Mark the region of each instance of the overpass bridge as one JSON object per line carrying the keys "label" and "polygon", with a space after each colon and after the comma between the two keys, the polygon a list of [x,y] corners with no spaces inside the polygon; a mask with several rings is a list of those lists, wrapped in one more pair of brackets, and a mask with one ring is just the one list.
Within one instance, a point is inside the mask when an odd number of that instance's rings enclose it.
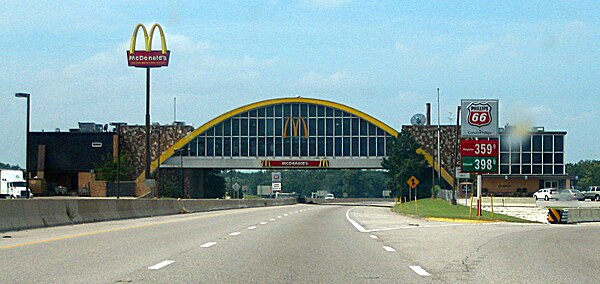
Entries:
{"label": "overpass bridge", "polygon": [[[151,167],[152,172],[159,168],[212,169],[249,169],[253,170],[274,169],[382,169],[381,163],[387,155],[391,139],[398,137],[398,131],[370,115],[348,106],[331,101],[309,98],[294,97],[273,99],[252,103],[227,112],[211,120],[195,130],[161,154],[159,159],[152,162]],[[430,164],[436,163],[427,152],[420,150]],[[445,172],[444,178],[452,185],[452,177]],[[144,173],[137,180],[143,179]]]}

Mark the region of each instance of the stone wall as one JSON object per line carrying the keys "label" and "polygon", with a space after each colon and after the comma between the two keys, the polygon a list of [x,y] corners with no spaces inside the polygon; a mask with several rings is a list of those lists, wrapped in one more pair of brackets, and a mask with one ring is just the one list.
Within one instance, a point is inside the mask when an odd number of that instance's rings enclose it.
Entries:
{"label": "stone wall", "polygon": [[[144,170],[145,162],[145,125],[134,125],[130,126],[121,126],[120,150],[122,155],[125,154],[129,155],[131,165],[134,169],[133,176],[125,178],[128,180],[135,180]],[[153,125],[150,127],[151,131],[151,160],[157,159],[159,155],[173,145],[179,140],[190,134],[195,129],[191,126],[177,125],[163,125],[159,126]]]}
{"label": "stone wall", "polygon": [[[443,168],[449,173],[455,173],[453,168],[460,167],[460,154],[459,152],[455,162],[455,151],[459,146],[457,138],[457,127],[453,125],[444,125],[440,127],[440,141],[441,163]],[[415,140],[421,145],[422,149],[434,157],[436,161],[438,156],[437,147],[437,126],[420,126],[404,125],[402,128],[403,131],[409,131]],[[454,163],[455,167],[451,167]],[[460,132],[458,138],[460,139]]]}

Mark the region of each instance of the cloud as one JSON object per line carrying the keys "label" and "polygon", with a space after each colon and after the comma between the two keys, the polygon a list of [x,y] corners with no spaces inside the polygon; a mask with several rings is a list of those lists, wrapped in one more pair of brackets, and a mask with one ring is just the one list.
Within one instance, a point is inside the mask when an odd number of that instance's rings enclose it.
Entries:
{"label": "cloud", "polygon": [[293,88],[313,89],[322,90],[337,89],[345,87],[345,86],[354,85],[356,81],[348,72],[338,72],[328,75],[324,75],[314,72],[309,72],[301,78],[292,84]]}
{"label": "cloud", "polygon": [[320,9],[327,9],[339,7],[344,5],[350,2],[350,0],[300,0],[300,3],[305,6],[308,6]]}
{"label": "cloud", "polygon": [[399,42],[396,42],[395,46],[396,50],[402,54],[407,54],[411,53],[411,49],[410,49],[405,45]]}

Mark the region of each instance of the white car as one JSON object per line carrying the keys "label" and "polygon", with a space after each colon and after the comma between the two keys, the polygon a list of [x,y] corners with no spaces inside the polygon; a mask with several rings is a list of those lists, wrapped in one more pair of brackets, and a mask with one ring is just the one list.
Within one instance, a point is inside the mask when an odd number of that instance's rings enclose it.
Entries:
{"label": "white car", "polygon": [[329,200],[327,199],[333,200],[331,199],[335,199],[335,198],[334,194],[327,194],[324,199]]}
{"label": "white car", "polygon": [[547,201],[551,199],[555,199],[557,197],[553,196],[558,194],[558,189],[552,188],[543,188],[545,189],[541,189],[534,193],[533,196],[536,199],[534,200],[543,199]]}

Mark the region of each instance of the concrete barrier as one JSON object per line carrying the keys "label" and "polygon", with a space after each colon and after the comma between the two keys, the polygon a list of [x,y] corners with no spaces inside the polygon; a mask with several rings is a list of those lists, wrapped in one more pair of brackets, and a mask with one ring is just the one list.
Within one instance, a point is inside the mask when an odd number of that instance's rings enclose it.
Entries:
{"label": "concrete barrier", "polygon": [[230,199],[224,200],[173,200],[133,199],[118,200],[112,199],[45,199],[40,198],[31,200],[0,200],[0,232],[55,226],[124,219],[209,211],[219,210],[296,204],[296,199],[261,199],[239,200]]}

